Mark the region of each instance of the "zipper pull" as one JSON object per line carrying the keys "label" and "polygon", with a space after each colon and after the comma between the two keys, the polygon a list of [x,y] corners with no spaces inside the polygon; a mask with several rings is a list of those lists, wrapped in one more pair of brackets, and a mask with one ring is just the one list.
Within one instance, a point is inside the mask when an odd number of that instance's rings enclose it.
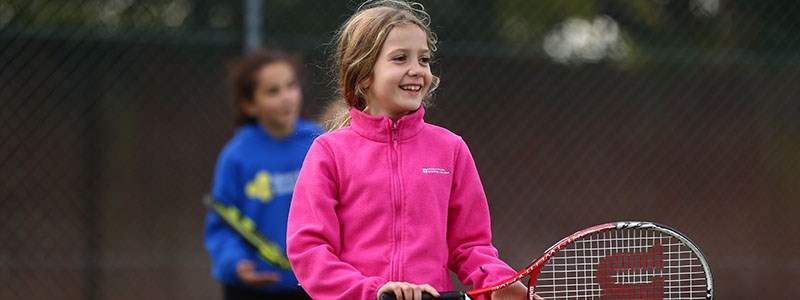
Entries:
{"label": "zipper pull", "polygon": [[398,141],[398,128],[397,123],[392,123],[391,130],[391,138],[394,145],[396,146]]}

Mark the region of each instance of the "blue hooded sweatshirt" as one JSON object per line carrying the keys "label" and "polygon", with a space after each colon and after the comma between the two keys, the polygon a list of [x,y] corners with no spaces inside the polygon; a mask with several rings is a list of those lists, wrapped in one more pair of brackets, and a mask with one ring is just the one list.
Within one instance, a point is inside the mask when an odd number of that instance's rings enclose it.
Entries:
{"label": "blue hooded sweatshirt", "polygon": [[[296,124],[294,133],[281,140],[273,138],[259,124],[246,124],[239,128],[234,136],[221,151],[216,164],[211,195],[225,205],[237,207],[243,214],[254,221],[258,230],[262,235],[286,249],[286,233],[288,213],[296,180],[306,154],[314,139],[322,133],[323,129],[313,123],[300,119]],[[206,214],[205,237],[205,247],[211,257],[213,277],[226,285],[246,287],[236,274],[236,263],[244,259],[256,262],[256,271],[279,272],[281,281],[264,288],[264,292],[289,292],[299,289],[297,279],[291,271],[278,268],[258,257],[257,252],[233,231],[218,215],[210,211]]]}

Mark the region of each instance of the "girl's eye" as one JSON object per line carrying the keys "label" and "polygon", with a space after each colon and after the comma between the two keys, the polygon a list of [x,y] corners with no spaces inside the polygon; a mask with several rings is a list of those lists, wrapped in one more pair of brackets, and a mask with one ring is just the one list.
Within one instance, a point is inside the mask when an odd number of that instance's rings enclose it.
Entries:
{"label": "girl's eye", "polygon": [[406,60],[406,57],[401,55],[402,56],[397,56],[392,59],[396,61],[401,61],[401,62]]}
{"label": "girl's eye", "polygon": [[278,94],[280,90],[278,87],[271,87],[267,89],[266,92],[267,95],[273,96]]}
{"label": "girl's eye", "polygon": [[429,57],[422,57],[419,59],[422,64],[426,64],[426,65],[430,63],[431,62],[431,58]]}

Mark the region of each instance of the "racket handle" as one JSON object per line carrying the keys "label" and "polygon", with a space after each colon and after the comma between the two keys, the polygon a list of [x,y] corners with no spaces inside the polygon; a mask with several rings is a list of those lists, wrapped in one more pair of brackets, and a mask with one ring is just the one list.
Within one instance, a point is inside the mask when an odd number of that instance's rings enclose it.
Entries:
{"label": "racket handle", "polygon": [[[439,293],[441,297],[435,297],[427,293],[423,293],[422,300],[460,300],[469,299],[465,297],[467,295],[463,292],[457,292],[445,292]],[[383,293],[380,298],[380,300],[397,300],[395,294],[391,293]]]}

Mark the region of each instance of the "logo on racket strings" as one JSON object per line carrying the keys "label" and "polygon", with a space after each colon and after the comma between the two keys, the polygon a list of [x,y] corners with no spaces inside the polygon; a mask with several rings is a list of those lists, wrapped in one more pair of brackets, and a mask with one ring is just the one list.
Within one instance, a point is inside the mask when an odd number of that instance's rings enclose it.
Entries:
{"label": "logo on racket strings", "polygon": [[634,253],[615,253],[602,258],[597,267],[597,280],[601,289],[601,299],[664,299],[664,281],[659,272],[664,268],[663,263],[663,253],[661,244],[654,244],[644,252]]}

